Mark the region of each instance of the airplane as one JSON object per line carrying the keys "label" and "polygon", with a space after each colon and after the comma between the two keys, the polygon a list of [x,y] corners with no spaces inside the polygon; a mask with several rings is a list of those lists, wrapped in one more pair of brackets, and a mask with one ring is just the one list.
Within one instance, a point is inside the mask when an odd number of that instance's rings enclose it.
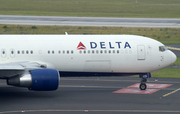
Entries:
{"label": "airplane", "polygon": [[126,76],[137,75],[141,78],[141,82],[139,86],[140,90],[146,90],[147,86],[146,85],[147,78],[151,78],[151,73],[164,68],[170,65],[176,61],[176,55],[165,47],[163,44],[153,39],[141,36],[133,35],[0,35],[0,79],[7,79],[7,85],[9,85],[28,88],[29,90],[40,91],[48,91],[55,90],[59,87],[60,77],[71,76]]}

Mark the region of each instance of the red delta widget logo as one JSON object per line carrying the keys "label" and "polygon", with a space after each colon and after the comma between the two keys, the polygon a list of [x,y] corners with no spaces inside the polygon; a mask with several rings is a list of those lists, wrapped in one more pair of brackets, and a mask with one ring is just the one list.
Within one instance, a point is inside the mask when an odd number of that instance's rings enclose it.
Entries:
{"label": "red delta widget logo", "polygon": [[85,50],[86,48],[82,42],[80,42],[77,47],[77,50]]}
{"label": "red delta widget logo", "polygon": [[[110,49],[114,49],[116,47],[120,49],[121,48],[131,48],[130,44],[127,42],[124,43],[120,42],[115,42],[113,46],[111,42],[110,43],[109,41],[108,46]],[[86,50],[86,48],[82,42],[80,42],[77,47],[77,50]],[[93,49],[97,48],[98,44],[95,42],[90,42],[90,46],[92,50]],[[101,50],[102,49],[106,49],[107,45],[105,42],[101,42],[99,43],[100,45]]]}

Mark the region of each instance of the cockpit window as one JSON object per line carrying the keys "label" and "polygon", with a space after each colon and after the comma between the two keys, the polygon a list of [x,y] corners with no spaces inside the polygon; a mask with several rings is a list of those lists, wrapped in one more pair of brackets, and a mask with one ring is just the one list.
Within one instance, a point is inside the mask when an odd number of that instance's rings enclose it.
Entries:
{"label": "cockpit window", "polygon": [[164,46],[159,46],[159,51],[163,52],[167,50],[168,49]]}

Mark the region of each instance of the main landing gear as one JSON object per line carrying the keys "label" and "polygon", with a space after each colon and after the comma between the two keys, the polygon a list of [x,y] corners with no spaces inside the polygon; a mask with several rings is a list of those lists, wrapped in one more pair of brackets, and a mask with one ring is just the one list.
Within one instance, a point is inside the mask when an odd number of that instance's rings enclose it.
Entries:
{"label": "main landing gear", "polygon": [[151,74],[149,73],[141,75],[138,76],[141,78],[141,84],[139,86],[140,90],[146,90],[147,86],[146,84],[147,80],[147,78],[150,78],[151,76]]}

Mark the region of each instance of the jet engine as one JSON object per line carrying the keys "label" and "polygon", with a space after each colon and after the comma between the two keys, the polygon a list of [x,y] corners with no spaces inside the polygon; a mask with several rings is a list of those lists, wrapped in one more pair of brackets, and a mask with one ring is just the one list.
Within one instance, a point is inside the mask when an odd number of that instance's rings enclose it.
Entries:
{"label": "jet engine", "polygon": [[20,75],[12,77],[11,77],[7,79],[7,84],[10,85],[21,87],[28,87],[29,90],[42,91],[47,91],[56,90],[58,87],[59,86],[60,76],[58,71],[53,69],[36,69],[34,70],[30,70],[29,72],[19,76]]}

